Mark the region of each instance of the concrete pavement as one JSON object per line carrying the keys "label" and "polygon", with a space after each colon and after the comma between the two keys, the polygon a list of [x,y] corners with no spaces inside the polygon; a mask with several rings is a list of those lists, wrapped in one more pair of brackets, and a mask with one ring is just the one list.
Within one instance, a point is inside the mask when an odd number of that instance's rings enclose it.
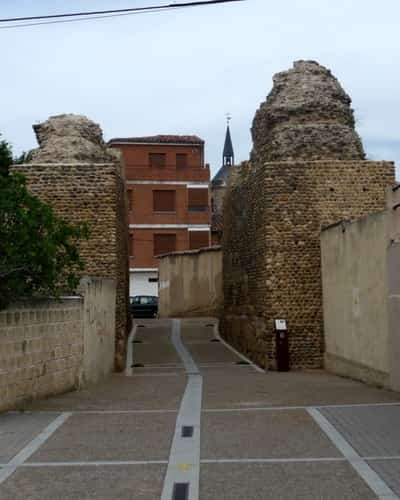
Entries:
{"label": "concrete pavement", "polygon": [[130,345],[127,374],[114,375],[100,384],[81,391],[36,402],[24,411],[0,415],[0,499],[133,499],[137,500],[174,499],[228,500],[301,499],[394,499],[400,497],[400,395],[320,372],[262,373],[223,343],[216,337],[215,320],[203,319],[137,321]]}

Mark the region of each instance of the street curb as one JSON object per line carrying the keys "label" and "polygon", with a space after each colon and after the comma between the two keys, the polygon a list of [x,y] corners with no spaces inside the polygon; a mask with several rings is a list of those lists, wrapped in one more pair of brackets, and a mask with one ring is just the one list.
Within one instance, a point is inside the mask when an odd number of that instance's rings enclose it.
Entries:
{"label": "street curb", "polygon": [[266,371],[264,370],[244,355],[238,351],[232,346],[224,340],[221,336],[219,332],[219,320],[215,318],[214,329],[214,334],[215,338],[219,340],[223,345],[234,353],[244,361],[248,363],[258,372],[261,373],[266,373]]}

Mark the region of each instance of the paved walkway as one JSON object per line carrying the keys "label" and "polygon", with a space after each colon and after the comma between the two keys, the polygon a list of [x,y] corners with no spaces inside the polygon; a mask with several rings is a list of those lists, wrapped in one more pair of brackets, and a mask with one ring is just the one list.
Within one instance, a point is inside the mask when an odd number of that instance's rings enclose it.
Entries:
{"label": "paved walkway", "polygon": [[213,320],[144,320],[136,324],[135,334],[130,343],[129,366],[126,375],[114,375],[104,382],[85,390],[37,402],[28,411],[0,415],[0,500],[29,499],[35,500],[74,499],[195,500],[334,499],[394,499],[400,497],[400,395],[320,372],[284,373],[265,373],[250,365],[217,338]]}

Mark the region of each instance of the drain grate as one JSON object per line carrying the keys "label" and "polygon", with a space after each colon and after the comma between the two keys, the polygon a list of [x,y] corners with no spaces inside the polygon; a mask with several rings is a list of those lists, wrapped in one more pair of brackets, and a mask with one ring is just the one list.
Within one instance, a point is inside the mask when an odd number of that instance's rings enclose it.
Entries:
{"label": "drain grate", "polygon": [[142,340],[133,340],[133,342],[131,343],[136,344],[141,344],[142,342]]}
{"label": "drain grate", "polygon": [[221,341],[220,340],[215,338],[211,340],[209,341],[214,343],[217,342],[217,343]]}
{"label": "drain grate", "polygon": [[175,483],[173,489],[172,500],[188,500],[189,492],[189,483]]}
{"label": "drain grate", "polygon": [[250,363],[246,361],[243,360],[235,362],[236,365],[250,365]]}
{"label": "drain grate", "polygon": [[141,363],[135,363],[130,366],[133,368],[144,368],[145,365]]}
{"label": "drain grate", "polygon": [[137,325],[137,328],[145,328],[145,325]]}
{"label": "drain grate", "polygon": [[194,429],[194,427],[192,426],[182,426],[182,430],[181,435],[183,438],[188,438],[193,437]]}

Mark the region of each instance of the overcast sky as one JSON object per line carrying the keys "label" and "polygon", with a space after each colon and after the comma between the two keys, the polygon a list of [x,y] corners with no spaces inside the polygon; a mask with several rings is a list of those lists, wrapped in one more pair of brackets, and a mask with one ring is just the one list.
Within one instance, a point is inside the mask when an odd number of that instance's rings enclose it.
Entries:
{"label": "overcast sky", "polygon": [[[255,111],[271,89],[273,73],[291,68],[293,60],[313,59],[330,68],[352,98],[358,130],[369,158],[393,160],[400,166],[400,73],[399,0],[337,0],[333,2],[326,0],[249,0],[237,3],[165,12],[0,31],[0,44],[2,61],[0,131],[13,145],[16,153],[37,147],[31,125],[52,115],[72,112],[86,115],[102,126],[105,138],[159,134],[197,134],[206,141],[206,158],[215,174],[220,165],[225,129],[225,113],[232,114],[231,130],[237,161],[247,159],[251,146],[250,128]],[[122,8],[171,3],[160,0],[0,0],[0,18],[71,11]]]}

